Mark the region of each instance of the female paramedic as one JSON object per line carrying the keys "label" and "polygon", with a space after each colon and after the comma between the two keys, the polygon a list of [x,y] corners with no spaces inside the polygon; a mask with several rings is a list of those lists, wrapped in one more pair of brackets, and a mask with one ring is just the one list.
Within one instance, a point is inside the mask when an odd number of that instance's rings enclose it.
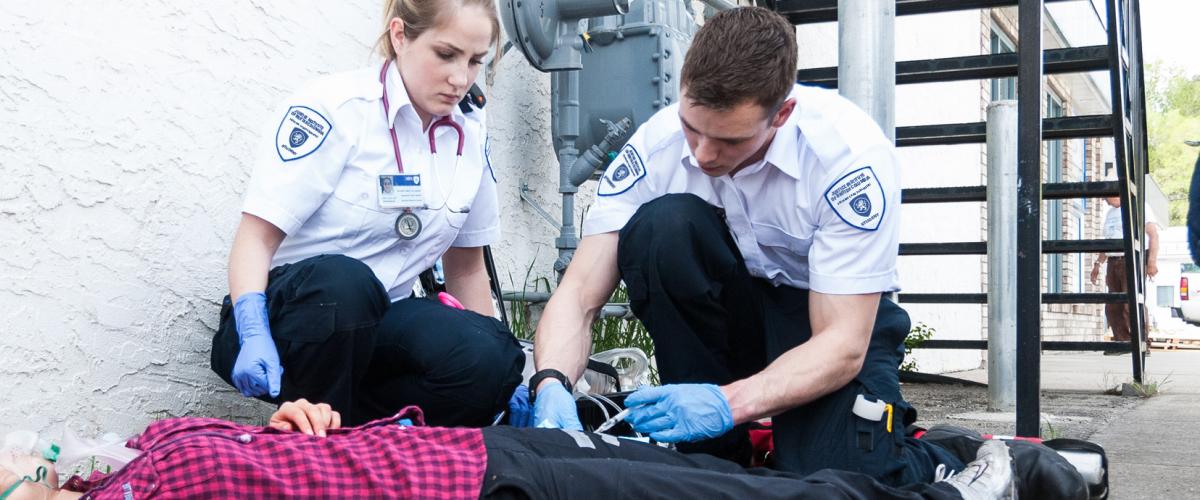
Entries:
{"label": "female paramedic", "polygon": [[[350,426],[390,415],[406,405],[421,406],[430,424],[450,426],[487,426],[504,407],[519,383],[524,357],[512,333],[496,320],[481,248],[499,239],[499,223],[495,177],[486,155],[486,122],[482,109],[462,103],[500,32],[493,0],[388,0],[385,10],[386,27],[378,42],[384,61],[363,69],[315,79],[288,98],[272,121],[249,185],[229,259],[229,291],[213,341],[212,369],[245,396],[276,402],[305,398],[339,407]],[[442,258],[447,291],[461,301],[464,311],[429,299],[411,297],[417,276]]]}

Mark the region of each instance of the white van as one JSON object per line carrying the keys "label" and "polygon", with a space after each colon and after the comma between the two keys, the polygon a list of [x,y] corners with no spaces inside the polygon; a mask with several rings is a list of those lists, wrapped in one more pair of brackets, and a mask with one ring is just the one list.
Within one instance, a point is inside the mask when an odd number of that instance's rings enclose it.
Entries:
{"label": "white van", "polygon": [[1186,262],[1180,264],[1179,301],[1180,307],[1180,317],[1189,324],[1200,325],[1200,267],[1195,264]]}

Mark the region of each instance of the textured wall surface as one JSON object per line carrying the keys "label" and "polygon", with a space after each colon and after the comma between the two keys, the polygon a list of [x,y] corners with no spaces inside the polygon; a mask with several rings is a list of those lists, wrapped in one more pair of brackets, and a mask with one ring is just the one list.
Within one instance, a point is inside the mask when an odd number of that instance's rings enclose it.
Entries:
{"label": "textured wall surface", "polygon": [[[314,1],[253,0],[179,3],[162,0],[105,0],[94,2],[2,2],[0,10],[0,204],[0,420],[11,427],[50,432],[68,418],[81,430],[103,429],[130,435],[155,418],[185,415],[217,416],[255,423],[269,414],[269,406],[243,399],[208,370],[208,352],[226,282],[226,260],[252,160],[252,144],[262,139],[273,109],[288,92],[316,75],[360,67],[373,61],[371,49],[379,24],[380,0]],[[554,231],[518,201],[517,186],[528,178],[549,211],[557,214],[556,176],[549,145],[549,78],[530,69],[518,52],[510,52],[497,64],[489,120],[506,222],[505,243],[498,247],[500,274],[520,278],[538,253],[538,275],[549,275]]]}

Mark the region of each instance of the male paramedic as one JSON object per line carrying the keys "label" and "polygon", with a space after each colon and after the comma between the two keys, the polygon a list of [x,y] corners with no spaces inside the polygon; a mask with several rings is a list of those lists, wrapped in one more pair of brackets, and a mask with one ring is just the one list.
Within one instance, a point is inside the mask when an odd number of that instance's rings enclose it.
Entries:
{"label": "male paramedic", "polygon": [[700,29],[687,53],[681,77],[681,102],[659,111],[636,131],[600,180],[595,203],[583,225],[584,238],[537,327],[534,380],[534,425],[580,428],[571,387],[583,371],[590,344],[589,325],[620,279],[626,284],[632,309],[651,334],[663,386],[638,390],[625,401],[633,409],[627,419],[638,431],[688,452],[705,452],[742,462],[749,456],[748,423],[772,416],[777,468],[803,474],[831,468],[864,472],[892,485],[933,481],[936,465],[959,470],[963,464],[943,449],[905,437],[905,426],[915,420],[915,412],[901,397],[897,374],[910,321],[904,310],[880,294],[896,290],[900,185],[896,153],[888,138],[864,112],[832,91],[794,85],[797,51],[793,26],[778,14],[762,8],[736,8],[719,13]]}

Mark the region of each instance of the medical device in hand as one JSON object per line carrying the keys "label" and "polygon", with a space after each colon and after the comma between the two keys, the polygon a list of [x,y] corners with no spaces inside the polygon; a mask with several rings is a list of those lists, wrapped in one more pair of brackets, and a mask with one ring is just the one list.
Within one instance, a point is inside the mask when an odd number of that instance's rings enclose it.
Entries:
{"label": "medical device in hand", "polygon": [[622,410],[599,426],[594,432],[599,433],[605,432],[611,429],[623,420],[630,412],[632,408],[627,408]]}

